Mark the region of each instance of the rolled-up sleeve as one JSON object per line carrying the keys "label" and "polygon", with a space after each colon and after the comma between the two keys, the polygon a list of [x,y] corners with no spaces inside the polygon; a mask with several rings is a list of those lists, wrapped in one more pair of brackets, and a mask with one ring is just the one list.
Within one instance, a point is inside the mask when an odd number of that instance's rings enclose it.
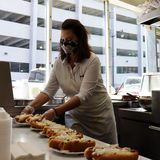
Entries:
{"label": "rolled-up sleeve", "polygon": [[95,90],[96,86],[98,82],[99,76],[101,72],[100,67],[101,66],[98,57],[96,57],[90,62],[92,63],[88,64],[86,71],[84,75],[84,77],[82,81],[79,93],[75,96],[78,96],[79,97],[82,104],[90,98],[93,94]]}
{"label": "rolled-up sleeve", "polygon": [[56,93],[59,88],[59,84],[57,80],[56,75],[57,62],[56,60],[53,66],[53,68],[51,72],[49,80],[45,88],[42,92],[46,94],[51,98],[49,99],[53,99],[53,97]]}

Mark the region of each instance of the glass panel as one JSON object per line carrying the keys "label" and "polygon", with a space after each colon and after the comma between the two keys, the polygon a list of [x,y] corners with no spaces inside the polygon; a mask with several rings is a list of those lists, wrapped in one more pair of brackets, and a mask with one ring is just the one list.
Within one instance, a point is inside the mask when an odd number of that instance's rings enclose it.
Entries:
{"label": "glass panel", "polygon": [[100,10],[92,8],[86,7],[82,7],[82,13],[84,14],[96,16],[101,17],[103,17],[104,14],[102,10]]}
{"label": "glass panel", "polygon": [[139,78],[135,79],[127,79],[126,84],[136,84],[141,82],[141,79],[137,79]]}
{"label": "glass panel", "polygon": [[38,73],[37,71],[36,77],[36,81],[43,82],[44,82],[45,78],[45,72],[43,71],[39,71]]}
{"label": "glass panel", "polygon": [[19,72],[19,63],[13,62],[9,63],[11,64],[11,72]]}
{"label": "glass panel", "polygon": [[117,38],[125,39],[132,40],[137,40],[137,35],[135,34],[124,32],[123,30],[121,31],[117,31]]}
{"label": "glass panel", "polygon": [[149,76],[144,76],[142,81],[141,92],[145,94],[146,93],[149,91]]}
{"label": "glass panel", "polygon": [[157,75],[153,76],[151,76],[151,81],[150,88],[150,92],[153,90],[160,90],[160,75],[155,76]]}
{"label": "glass panel", "polygon": [[29,81],[30,82],[34,81],[36,78],[36,72],[32,71],[30,74]]}
{"label": "glass panel", "polygon": [[[73,4],[71,3],[58,0],[53,0],[53,7],[58,8],[64,10],[69,10],[67,11],[75,12],[75,4]],[[62,10],[62,12],[63,12],[63,11]]]}
{"label": "glass panel", "polygon": [[27,63],[21,63],[20,66],[20,72],[23,72],[28,73],[29,71],[29,64]]}
{"label": "glass panel", "polygon": [[157,44],[156,43],[157,55],[157,71],[160,72],[160,29],[158,28],[156,28],[156,40],[157,38],[156,42]]}
{"label": "glass panel", "polygon": [[123,15],[117,14],[116,16],[116,20],[119,21],[133,24],[137,24],[137,22],[135,18],[128,17]]}
{"label": "glass panel", "polygon": [[122,56],[135,57],[139,56],[138,55],[138,51],[134,50],[121,49],[117,49],[117,55]]}
{"label": "glass panel", "polygon": [[138,73],[138,67],[131,67],[127,66],[129,67],[118,66],[117,69],[117,73],[121,74],[130,73]]}
{"label": "glass panel", "polygon": [[35,71],[31,71],[30,77],[29,78],[29,82],[44,82],[45,80],[45,70],[39,70]]}

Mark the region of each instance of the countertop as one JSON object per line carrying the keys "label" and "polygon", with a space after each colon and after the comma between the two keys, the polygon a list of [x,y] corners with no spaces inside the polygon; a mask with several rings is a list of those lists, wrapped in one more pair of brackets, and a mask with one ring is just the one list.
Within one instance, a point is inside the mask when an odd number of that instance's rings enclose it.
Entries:
{"label": "countertop", "polygon": [[[46,138],[41,138],[38,132],[33,131],[29,128],[25,127],[16,127],[14,126],[13,130],[13,134],[12,143],[19,142],[26,142],[31,143],[36,147],[43,151],[45,151],[46,155],[46,160],[73,160],[71,159],[80,160],[86,160],[86,158],[81,155],[69,155],[57,153],[53,151],[49,150],[48,145],[48,139]],[[100,141],[96,140],[96,142],[98,145],[105,146],[106,144]],[[139,160],[148,160],[150,159],[140,156],[139,155]]]}
{"label": "countertop", "polygon": [[122,117],[136,120],[150,123],[153,123],[152,114],[152,112],[143,111],[145,110],[142,108],[120,108],[119,111],[120,116]]}

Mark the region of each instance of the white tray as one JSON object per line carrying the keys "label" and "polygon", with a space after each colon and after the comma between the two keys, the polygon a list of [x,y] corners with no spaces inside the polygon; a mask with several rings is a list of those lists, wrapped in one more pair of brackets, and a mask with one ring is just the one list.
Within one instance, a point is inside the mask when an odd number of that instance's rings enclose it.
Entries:
{"label": "white tray", "polygon": [[63,154],[72,155],[81,155],[85,153],[83,152],[70,152],[66,150],[61,150],[55,149],[50,147],[49,150],[59,153]]}

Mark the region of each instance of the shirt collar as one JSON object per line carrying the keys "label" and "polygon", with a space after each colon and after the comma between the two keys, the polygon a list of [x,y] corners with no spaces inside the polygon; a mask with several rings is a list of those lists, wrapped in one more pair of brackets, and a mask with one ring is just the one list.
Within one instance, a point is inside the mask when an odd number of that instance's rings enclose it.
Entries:
{"label": "shirt collar", "polygon": [[67,58],[64,58],[62,61],[63,64],[67,64]]}
{"label": "shirt collar", "polygon": [[[68,58],[64,58],[62,62],[63,64],[67,65],[68,64],[67,59]],[[74,62],[75,66],[79,65],[81,63],[78,62]]]}

